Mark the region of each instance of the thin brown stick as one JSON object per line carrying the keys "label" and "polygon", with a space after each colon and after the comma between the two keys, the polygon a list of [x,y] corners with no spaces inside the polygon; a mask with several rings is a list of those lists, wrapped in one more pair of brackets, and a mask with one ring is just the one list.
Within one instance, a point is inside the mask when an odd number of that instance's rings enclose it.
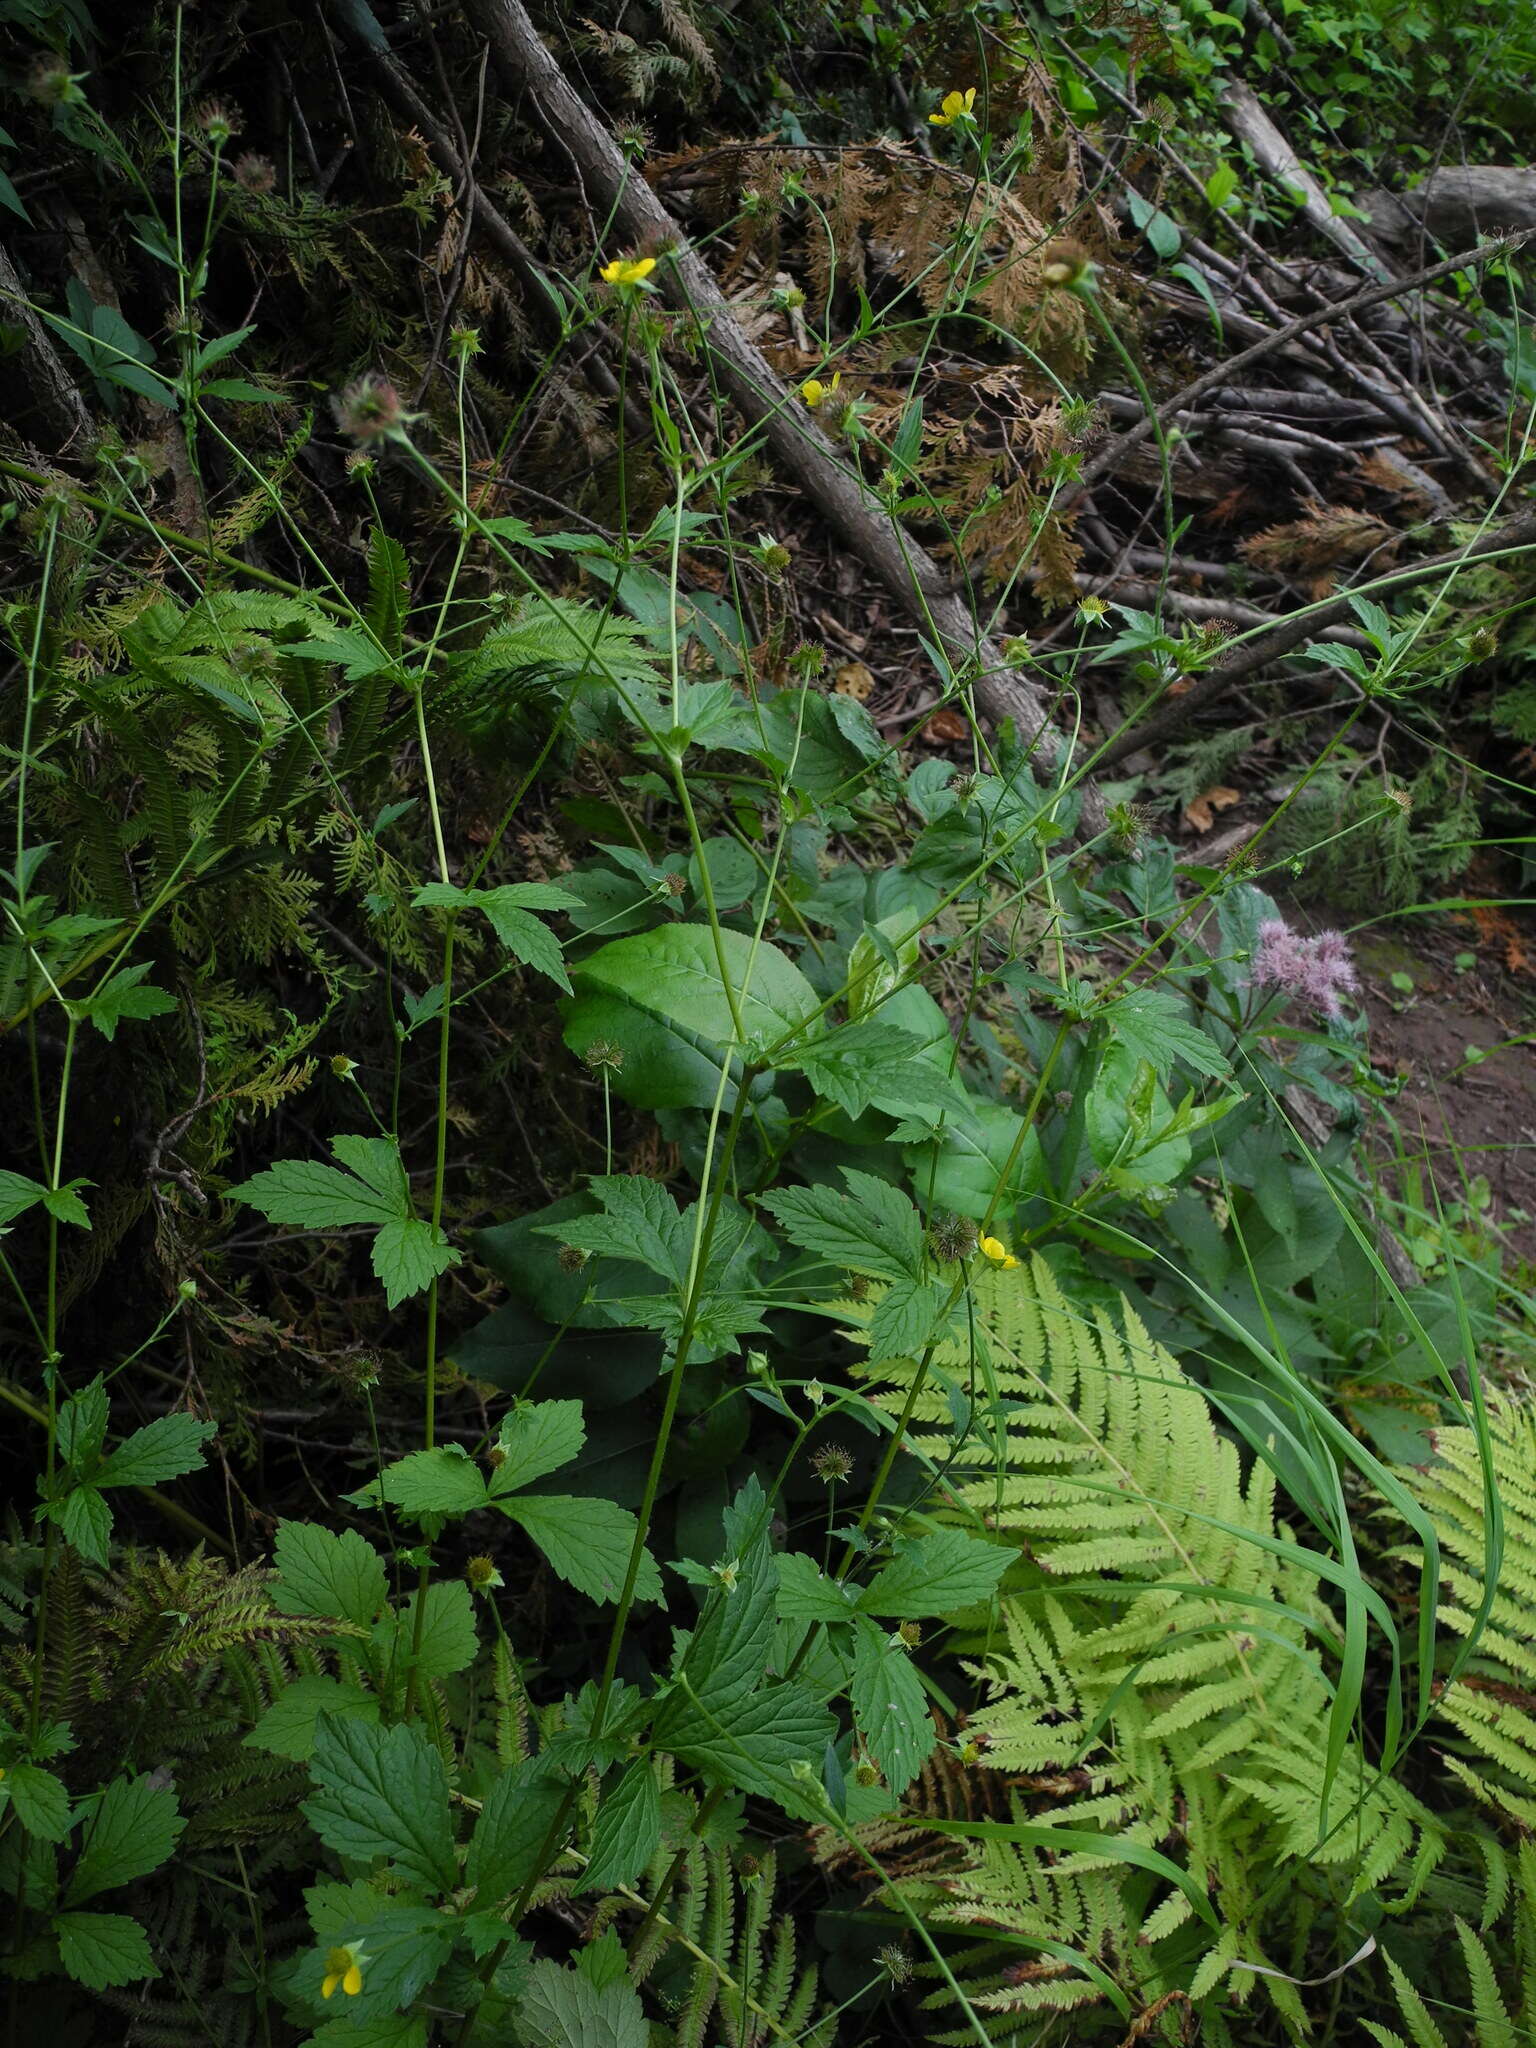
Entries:
{"label": "thin brown stick", "polygon": [[465,14],[490,45],[493,63],[509,92],[525,96],[529,110],[574,162],[588,197],[612,219],[615,242],[667,254],[656,280],[693,319],[731,400],[758,430],[779,464],[816,504],[835,532],[946,650],[957,671],[973,676],[976,705],[992,721],[1011,718],[1024,742],[1037,745],[1043,764],[1062,761],[1067,743],[1051,724],[1052,701],[1037,683],[1009,666],[928,550],[910,536],[848,465],[740,327],[710,268],[688,243],[674,218],[571,86],[519,0],[465,0]]}
{"label": "thin brown stick", "polygon": [[[1324,629],[1348,618],[1355,592],[1347,591],[1326,603],[1277,622],[1272,631],[1238,645],[1190,683],[1181,697],[1169,700],[1130,730],[1107,743],[1094,758],[1093,767],[1099,775],[1129,755],[1174,733],[1197,711],[1215,701],[1244,679],[1309,639],[1320,637]],[[1370,595],[1400,591],[1478,560],[1536,543],[1536,508],[1519,513],[1469,545],[1392,571],[1373,581]]]}
{"label": "thin brown stick", "polygon": [[1097,482],[1114,471],[1131,450],[1204,395],[1233,380],[1239,372],[1310,331],[1379,303],[1407,295],[1458,271],[1499,259],[1531,241],[1536,230],[1526,230],[1483,243],[1401,280],[1369,286],[1343,300],[1300,316],[1193,380],[1147,416],[1109,443],[1088,463],[1064,501],[1070,505]]}

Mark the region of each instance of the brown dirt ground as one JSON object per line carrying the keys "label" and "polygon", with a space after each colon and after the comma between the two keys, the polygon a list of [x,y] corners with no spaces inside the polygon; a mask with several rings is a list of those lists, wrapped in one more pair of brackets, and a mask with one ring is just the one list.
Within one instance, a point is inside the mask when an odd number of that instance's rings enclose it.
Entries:
{"label": "brown dirt ground", "polygon": [[[1536,1030],[1536,919],[1526,912],[1422,917],[1375,925],[1352,934],[1370,1026],[1371,1062],[1383,1081],[1399,1089],[1383,1110],[1396,1125],[1404,1155],[1431,1163],[1442,1204],[1463,1202],[1468,1185],[1482,1175],[1492,1195],[1484,1214],[1514,1264],[1536,1268],[1536,1045],[1505,1043]],[[1350,921],[1313,906],[1293,913],[1302,928],[1318,929],[1332,922],[1348,931]],[[1389,1183],[1402,1192],[1401,1176],[1389,1168],[1392,1146],[1385,1138],[1380,1152]],[[1392,986],[1393,974],[1412,977],[1412,991]],[[1457,955],[1475,954],[1475,965],[1456,966]],[[1489,1056],[1468,1063],[1472,1050]]]}

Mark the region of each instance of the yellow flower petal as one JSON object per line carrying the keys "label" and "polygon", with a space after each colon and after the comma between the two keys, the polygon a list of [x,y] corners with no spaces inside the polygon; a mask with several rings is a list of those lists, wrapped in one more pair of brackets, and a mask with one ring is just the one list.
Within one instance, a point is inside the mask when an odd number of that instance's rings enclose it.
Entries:
{"label": "yellow flower petal", "polygon": [[341,1979],[337,1973],[331,1973],[324,1978],[322,1986],[322,1999],[329,2001]]}
{"label": "yellow flower petal", "polygon": [[812,378],[805,381],[800,388],[800,395],[808,408],[815,409],[820,405],[827,394],[827,387],[818,379]]}
{"label": "yellow flower petal", "polygon": [[953,90],[944,96],[941,106],[941,111],[928,117],[932,125],[950,126],[961,119],[972,115],[976,93],[974,87],[965,91]]}
{"label": "yellow flower petal", "polygon": [[657,259],[652,257],[637,259],[617,259],[604,266],[600,273],[602,280],[608,284],[621,286],[641,283],[647,279],[656,266]]}
{"label": "yellow flower petal", "polygon": [[984,1236],[979,1239],[978,1249],[988,1261],[1005,1270],[1016,1268],[1020,1262],[1009,1251],[1006,1245],[996,1237]]}
{"label": "yellow flower petal", "polygon": [[361,1972],[355,1962],[347,1971],[342,1980],[342,1987],[347,1996],[356,1996],[362,1991],[362,1979]]}

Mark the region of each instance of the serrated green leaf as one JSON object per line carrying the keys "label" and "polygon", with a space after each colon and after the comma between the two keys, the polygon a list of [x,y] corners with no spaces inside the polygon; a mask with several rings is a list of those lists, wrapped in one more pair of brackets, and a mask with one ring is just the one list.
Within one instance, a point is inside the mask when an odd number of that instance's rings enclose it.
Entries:
{"label": "serrated green leaf", "polygon": [[85,1826],[81,1852],[63,1891],[66,1905],[75,1906],[159,1868],[169,1857],[185,1826],[172,1790],[155,1785],[148,1774],[114,1780],[103,1792]]}
{"label": "serrated green leaf", "polygon": [[413,1452],[385,1467],[376,1478],[347,1498],[356,1504],[377,1504],[381,1500],[397,1507],[410,1517],[466,1515],[487,1505],[487,1483],[476,1465],[460,1446],[437,1446]]}
{"label": "serrated green leaf", "polygon": [[584,1974],[546,1958],[533,1964],[516,2011],[519,2028],[533,2048],[648,2048],[650,2034],[639,1995],[627,1977],[598,1988]]}
{"label": "serrated green leaf", "polygon": [[1139,988],[1128,990],[1100,1012],[1113,1040],[1118,1040],[1134,1059],[1147,1060],[1164,1079],[1179,1059],[1197,1071],[1220,1079],[1230,1071],[1230,1062],[1204,1033],[1189,1021],[1183,1003],[1165,989]]}
{"label": "serrated green leaf", "polygon": [[783,1189],[764,1195],[762,1204],[776,1217],[792,1242],[846,1270],[893,1281],[919,1277],[922,1257],[922,1223],[909,1198],[885,1181],[856,1169],[843,1168],[847,1193],[826,1186]]}
{"label": "serrated green leaf", "polygon": [[317,1725],[310,1772],[317,1789],[301,1808],[320,1839],[345,1859],[368,1864],[382,1857],[403,1877],[429,1893],[451,1892],[457,1877],[446,1778],[441,1754],[413,1724],[385,1729],[358,1719],[323,1715]]}
{"label": "serrated green leaf", "polygon": [[442,1273],[460,1262],[461,1254],[426,1221],[413,1216],[386,1222],[373,1243],[372,1262],[375,1273],[385,1286],[386,1306],[393,1310],[402,1301],[424,1290]]}
{"label": "serrated green leaf", "polygon": [[852,1593],[844,1590],[840,1582],[824,1575],[809,1556],[801,1552],[787,1552],[777,1558],[779,1585],[776,1604],[778,1616],[784,1621],[845,1623],[853,1619],[856,1609]]}
{"label": "serrated green leaf", "polygon": [[935,1280],[900,1279],[887,1288],[876,1305],[870,1324],[870,1359],[872,1364],[896,1356],[920,1353],[932,1335],[951,1291],[945,1283]]}
{"label": "serrated green leaf", "polygon": [[413,1666],[419,1679],[449,1677],[472,1664],[479,1648],[471,1595],[463,1580],[436,1580],[427,1590],[419,1648],[416,1643],[415,1615],[420,1594],[414,1592],[398,1614],[388,1616],[374,1633],[386,1646],[389,1665],[401,1680]]}
{"label": "serrated green leaf", "polygon": [[592,1835],[590,1853],[581,1881],[582,1890],[610,1890],[619,1885],[634,1884],[650,1864],[659,1845],[661,1832],[661,1805],[655,1765],[649,1757],[639,1756],[629,1763],[612,1789],[603,1794]]}
{"label": "serrated green leaf", "polygon": [[33,1207],[41,1204],[48,1190],[44,1184],[12,1170],[0,1170],[0,1225],[10,1223]]}
{"label": "serrated green leaf", "polygon": [[641,1175],[593,1176],[590,1191],[603,1207],[601,1215],[569,1217],[556,1224],[534,1226],[538,1234],[550,1236],[597,1255],[633,1260],[680,1286],[686,1277],[693,1235],[671,1194],[661,1184]]}
{"label": "serrated green leaf", "polygon": [[61,1405],[58,1416],[57,1437],[59,1453],[65,1464],[79,1470],[95,1459],[104,1441],[108,1420],[109,1410],[104,1378],[98,1374],[88,1385]]}
{"label": "serrated green leaf", "polygon": [[62,1842],[69,1835],[71,1823],[71,1801],[66,1787],[55,1774],[33,1763],[15,1763],[7,1770],[0,1781],[0,1796],[7,1795],[18,1822],[27,1833],[47,1842]]}
{"label": "serrated green leaf", "polygon": [[101,1463],[93,1477],[96,1487],[152,1486],[195,1470],[203,1463],[203,1446],[217,1434],[217,1426],[180,1410],[156,1419],[133,1433]]}
{"label": "serrated green leaf", "polygon": [[586,1434],[580,1401],[521,1402],[503,1418],[496,1441],[503,1458],[490,1475],[489,1488],[493,1496],[517,1491],[573,1461],[580,1454]]}
{"label": "serrated green leaf", "polygon": [[380,1226],[410,1212],[405,1188],[384,1194],[352,1174],[317,1161],[291,1160],[263,1170],[230,1190],[231,1197],[245,1201],[273,1222],[303,1228],[323,1230],[365,1224]]}
{"label": "serrated green leaf", "polygon": [[[487,1795],[470,1841],[465,1874],[467,1882],[477,1890],[477,1903],[484,1907],[516,1895],[544,1866],[544,1848],[568,1795],[568,1787],[540,1758],[528,1759],[504,1772]],[[552,1861],[563,1843],[556,1839],[547,1858]]]}
{"label": "serrated green leaf", "polygon": [[175,998],[157,987],[144,985],[145,978],[152,970],[150,962],[119,970],[88,996],[71,1006],[76,1016],[93,1024],[109,1042],[114,1040],[118,1024],[125,1020],[146,1020],[172,1012],[177,1008]]}
{"label": "serrated green leaf", "polygon": [[318,1717],[327,1713],[378,1722],[380,1705],[376,1697],[363,1691],[358,1685],[322,1675],[305,1675],[288,1683],[244,1738],[245,1745],[294,1760],[304,1761],[313,1753]]}
{"label": "serrated green leaf", "polygon": [[158,1975],[146,1934],[139,1923],[127,1915],[68,1911],[57,1914],[52,1922],[64,1971],[76,1982],[96,1992]]}
{"label": "serrated green leaf", "polygon": [[850,1697],[856,1722],[865,1745],[880,1768],[893,1797],[899,1798],[916,1776],[935,1746],[938,1735],[920,1682],[907,1652],[872,1621],[860,1616],[856,1630]]}
{"label": "serrated green leaf", "polygon": [[[498,1497],[495,1503],[508,1517],[518,1522],[541,1550],[554,1570],[589,1598],[598,1603],[618,1601],[625,1580],[637,1528],[633,1513],[605,1499],[547,1495]],[[657,1565],[647,1549],[642,1555],[635,1595],[642,1600],[660,1600],[663,1591]]]}
{"label": "serrated green leaf", "polygon": [[86,1183],[78,1182],[45,1192],[42,1199],[44,1210],[62,1222],[88,1230],[92,1228],[89,1212],[77,1189]]}
{"label": "serrated green leaf", "polygon": [[278,1576],[271,1593],[279,1612],[341,1619],[368,1628],[387,1602],[387,1582],[383,1557],[358,1533],[349,1529],[337,1533],[310,1522],[280,1521],[273,1554]]}
{"label": "serrated green leaf", "polygon": [[942,1530],[915,1539],[884,1567],[858,1597],[858,1607],[863,1613],[890,1618],[915,1620],[950,1615],[953,1611],[989,1601],[1008,1567],[1021,1554],[1014,1548],[989,1542],[958,1530]]}
{"label": "serrated green leaf", "polygon": [[69,1544],[88,1560],[102,1568],[108,1565],[113,1517],[107,1502],[93,1485],[80,1485],[71,1490],[62,1501],[50,1506],[46,1512]]}

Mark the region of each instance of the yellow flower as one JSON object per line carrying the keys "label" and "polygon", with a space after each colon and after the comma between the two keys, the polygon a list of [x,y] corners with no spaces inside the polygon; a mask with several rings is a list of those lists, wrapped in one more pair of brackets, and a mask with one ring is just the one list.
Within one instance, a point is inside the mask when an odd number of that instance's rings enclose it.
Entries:
{"label": "yellow flower", "polygon": [[951,126],[962,120],[972,116],[976,94],[975,89],[971,88],[963,92],[955,90],[945,95],[940,112],[930,114],[929,120],[932,125]]}
{"label": "yellow flower", "polygon": [[1019,1264],[1018,1260],[998,1238],[990,1236],[981,1236],[978,1248],[982,1254],[988,1261],[1005,1270],[1016,1268]]}
{"label": "yellow flower", "polygon": [[362,1990],[361,1964],[366,1958],[360,1947],[345,1945],[331,1948],[327,1953],[321,1994],[323,1999],[329,2001],[339,1985],[347,1997],[357,1996]]}
{"label": "yellow flower", "polygon": [[836,372],[829,383],[824,383],[819,379],[812,377],[800,385],[800,394],[807,407],[813,410],[817,408],[828,398],[836,393],[840,385],[840,372]]}
{"label": "yellow flower", "polygon": [[620,286],[632,286],[644,283],[656,266],[656,259],[652,257],[630,260],[615,260],[604,266],[600,273],[602,280],[609,285]]}

